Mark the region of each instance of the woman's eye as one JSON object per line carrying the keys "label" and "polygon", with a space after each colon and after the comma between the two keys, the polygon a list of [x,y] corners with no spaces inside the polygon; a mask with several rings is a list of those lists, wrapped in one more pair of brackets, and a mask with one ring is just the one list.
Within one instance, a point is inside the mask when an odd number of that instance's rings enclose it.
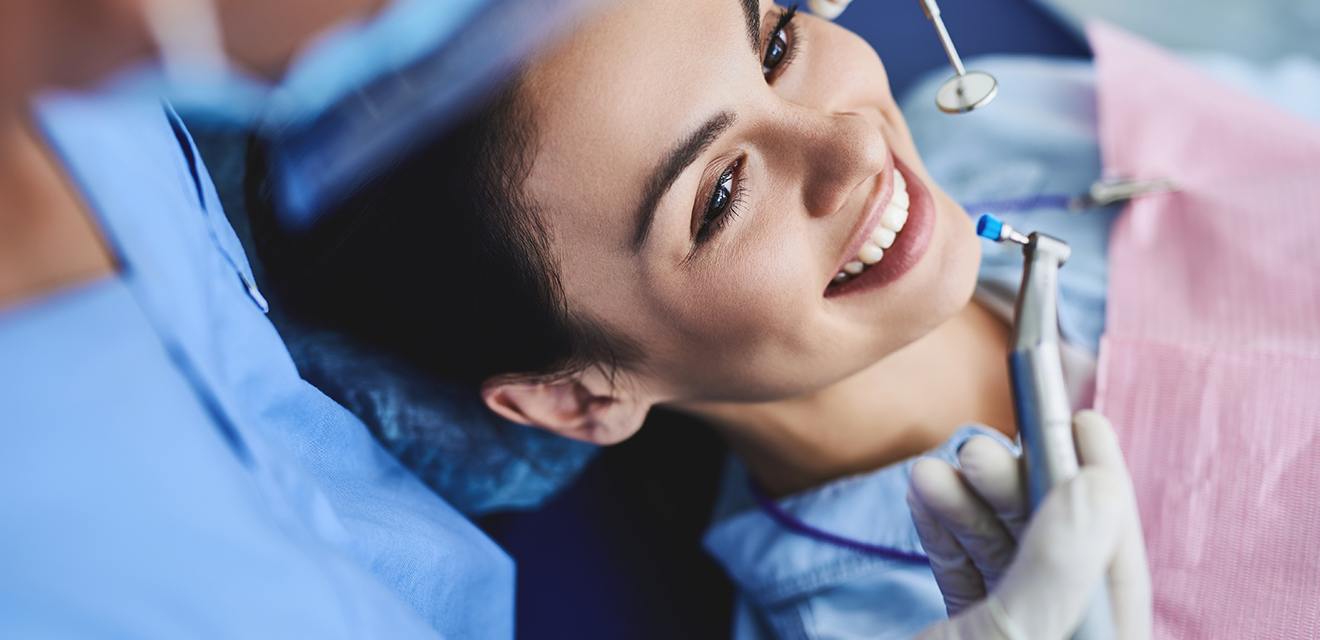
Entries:
{"label": "woman's eye", "polygon": [[721,213],[727,208],[728,202],[732,194],[733,178],[731,171],[727,171],[722,177],[713,194],[708,209],[708,215],[713,212],[717,214]]}
{"label": "woman's eye", "polygon": [[788,51],[788,44],[785,31],[781,29],[774,32],[768,45],[763,61],[763,72],[769,75],[782,62]]}
{"label": "woman's eye", "polygon": [[728,208],[733,193],[734,183],[734,165],[726,169],[717,182],[709,200],[703,220],[703,227],[716,221]]}
{"label": "woman's eye", "polygon": [[732,209],[736,188],[736,176],[739,163],[735,162],[724,170],[714,186],[706,205],[698,231],[697,236],[698,243],[704,241],[727,222]]}
{"label": "woman's eye", "polygon": [[762,70],[767,80],[771,80],[782,66],[791,58],[797,45],[797,39],[792,23],[797,11],[796,5],[782,12],[774,28],[770,33],[765,44],[765,52],[762,59]]}

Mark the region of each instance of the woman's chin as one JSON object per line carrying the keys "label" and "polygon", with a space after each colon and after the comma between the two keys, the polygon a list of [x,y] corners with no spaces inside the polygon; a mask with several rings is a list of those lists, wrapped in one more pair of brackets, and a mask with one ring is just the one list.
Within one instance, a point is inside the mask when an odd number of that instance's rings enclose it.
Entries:
{"label": "woman's chin", "polygon": [[924,321],[919,323],[927,331],[932,330],[962,310],[970,301],[975,290],[981,257],[981,242],[975,234],[973,224],[959,204],[937,187],[931,189],[935,197],[938,223],[928,259],[920,292],[922,300],[912,307],[922,309],[925,316]]}

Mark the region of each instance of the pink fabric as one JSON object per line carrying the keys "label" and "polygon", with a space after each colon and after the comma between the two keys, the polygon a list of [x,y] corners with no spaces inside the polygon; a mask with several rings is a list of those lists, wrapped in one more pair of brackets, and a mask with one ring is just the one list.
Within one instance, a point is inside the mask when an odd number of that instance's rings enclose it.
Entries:
{"label": "pink fabric", "polygon": [[1170,177],[1183,187],[1182,193],[1136,200],[1116,223],[1111,240],[1107,334],[1101,343],[1096,406],[1110,416],[1119,432],[1135,483],[1150,555],[1158,638],[1320,638],[1320,128],[1220,84],[1134,37],[1107,26],[1094,25],[1089,35],[1097,60],[1101,147],[1108,172],[1139,177]]}

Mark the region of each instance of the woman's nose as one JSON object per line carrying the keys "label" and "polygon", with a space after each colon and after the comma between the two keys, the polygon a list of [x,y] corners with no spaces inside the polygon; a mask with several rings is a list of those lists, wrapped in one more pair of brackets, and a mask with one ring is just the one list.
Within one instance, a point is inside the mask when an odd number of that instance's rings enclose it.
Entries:
{"label": "woman's nose", "polygon": [[878,118],[869,118],[858,112],[817,113],[802,117],[795,136],[796,141],[794,154],[800,163],[802,198],[808,214],[812,216],[825,216],[862,206],[877,175],[889,165],[890,148],[883,136]]}

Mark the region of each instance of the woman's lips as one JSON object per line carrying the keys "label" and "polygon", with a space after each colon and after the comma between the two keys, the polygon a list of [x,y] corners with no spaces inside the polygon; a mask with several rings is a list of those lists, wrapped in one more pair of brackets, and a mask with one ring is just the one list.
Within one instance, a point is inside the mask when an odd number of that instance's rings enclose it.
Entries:
{"label": "woman's lips", "polygon": [[[882,287],[900,278],[919,262],[928,248],[935,224],[935,204],[932,196],[920,179],[895,156],[893,160],[893,170],[901,172],[906,181],[909,200],[907,220],[879,262],[867,267],[859,274],[839,283],[832,282],[825,290],[825,297],[842,296]],[[891,172],[885,172],[883,183],[868,205],[867,212],[836,273],[843,269],[843,264],[852,261],[880,222],[881,216],[894,196],[894,181]]]}

